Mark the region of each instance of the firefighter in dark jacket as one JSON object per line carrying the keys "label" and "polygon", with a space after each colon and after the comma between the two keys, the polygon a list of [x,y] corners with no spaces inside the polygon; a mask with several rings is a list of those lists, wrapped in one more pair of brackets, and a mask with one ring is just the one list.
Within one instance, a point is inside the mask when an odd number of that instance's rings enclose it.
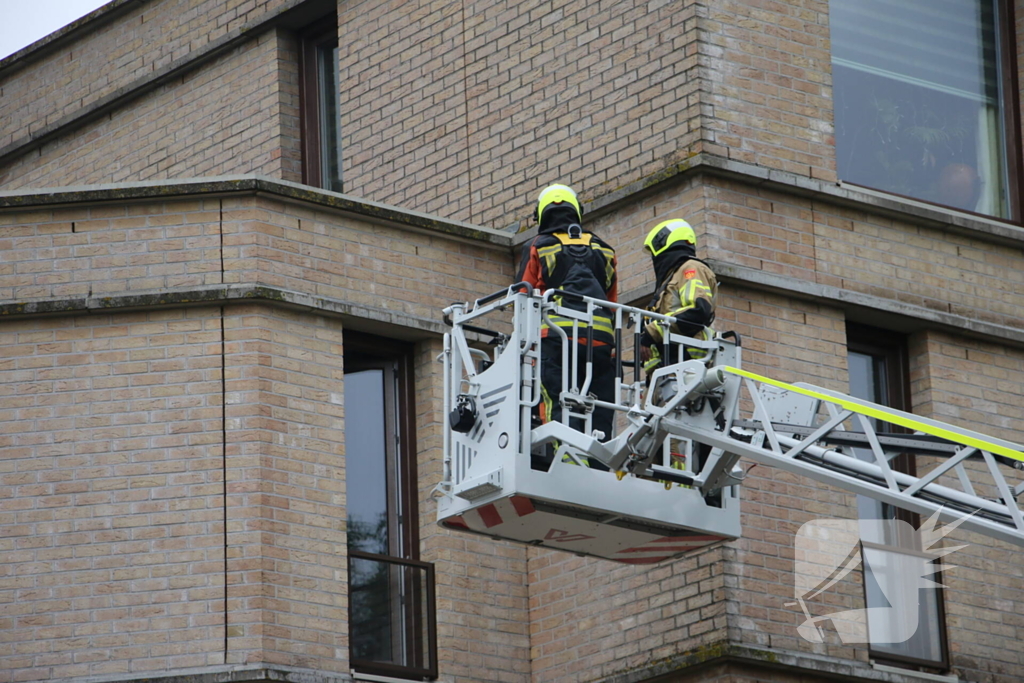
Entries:
{"label": "firefighter in dark jacket", "polygon": [[[581,209],[575,193],[565,185],[551,185],[541,192],[535,214],[539,224],[538,236],[523,247],[518,281],[526,281],[542,293],[550,288],[617,303],[617,277],[615,252],[607,243],[581,227]],[[562,336],[544,321],[541,333],[541,369],[542,395],[537,415],[542,423],[562,420]],[[612,402],[614,398],[614,341],[613,316],[610,310],[602,308],[595,312],[592,336],[593,361],[591,382],[588,392],[603,401]],[[587,326],[580,324],[577,339],[573,340],[573,320],[551,314],[551,322],[567,334],[568,343],[580,343],[576,373],[577,386],[582,388],[586,370]],[[592,428],[601,431],[605,440],[612,436],[613,410],[597,407],[592,414]],[[554,299],[564,307],[586,310],[586,304],[558,296]],[[547,454],[534,460],[534,467],[547,470],[554,454],[550,448]],[[582,421],[574,419],[569,426],[582,431]],[[571,348],[568,363],[572,362]]]}
{"label": "firefighter in dark jacket", "polygon": [[[695,247],[696,239],[692,227],[683,219],[670,219],[660,223],[650,231],[644,243],[645,250],[651,255],[656,277],[655,295],[647,309],[676,318],[669,331],[700,340],[711,340],[714,335],[711,325],[715,317],[715,301],[718,285],[715,274],[707,264],[696,258]],[[649,322],[641,336],[641,358],[648,376],[663,364],[659,347],[662,343],[662,326]],[[705,358],[707,351],[694,347],[686,347],[684,360]],[[678,358],[670,358],[667,364],[678,362]]]}

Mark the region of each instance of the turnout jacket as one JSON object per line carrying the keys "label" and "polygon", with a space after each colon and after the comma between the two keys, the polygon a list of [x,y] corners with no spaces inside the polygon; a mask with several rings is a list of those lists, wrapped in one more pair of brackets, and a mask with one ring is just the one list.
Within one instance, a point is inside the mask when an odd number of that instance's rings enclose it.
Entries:
{"label": "turnout jacket", "polygon": [[[517,281],[525,281],[542,293],[549,289],[556,289],[617,303],[617,262],[614,250],[597,236],[573,226],[577,230],[569,231],[561,230],[542,233],[524,246]],[[608,309],[597,309],[594,318],[594,344],[614,344],[613,319]],[[563,329],[571,338],[573,319],[551,315],[552,322]],[[579,310],[587,310],[584,304],[556,296],[554,300],[563,306]],[[546,320],[542,328],[542,338],[552,334]],[[579,342],[586,342],[586,328],[581,323]]]}
{"label": "turnout jacket", "polygon": [[[715,317],[715,300],[718,284],[714,272],[703,262],[695,258],[690,258],[682,263],[672,274],[657,294],[650,310],[662,314],[676,317],[678,321],[671,326],[671,332],[705,340],[713,337],[713,331],[709,328]],[[662,335],[660,326],[652,322],[646,326],[646,330],[655,343],[662,343]],[[691,357],[698,357],[696,348],[691,351]],[[701,358],[704,350],[699,350]]]}

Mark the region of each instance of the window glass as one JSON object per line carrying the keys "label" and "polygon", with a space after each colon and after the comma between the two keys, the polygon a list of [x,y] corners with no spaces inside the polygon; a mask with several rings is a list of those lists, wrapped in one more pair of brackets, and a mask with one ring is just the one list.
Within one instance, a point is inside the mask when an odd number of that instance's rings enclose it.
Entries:
{"label": "window glass", "polygon": [[338,192],[342,192],[341,171],[341,148],[339,100],[338,55],[337,39],[317,45],[318,81],[320,115],[319,116],[321,153],[321,182],[324,189]]}
{"label": "window glass", "polygon": [[999,217],[1010,218],[1008,168],[1001,87],[1005,78],[1000,65],[997,0],[832,0],[830,6],[837,170],[841,180],[917,199]]}
{"label": "window glass", "polygon": [[[897,643],[893,641],[893,634],[908,621],[904,618],[894,618],[891,610],[905,607],[891,605],[884,595],[892,595],[898,571],[912,571],[920,563],[916,535],[912,538],[889,537],[901,527],[874,529],[868,525],[863,532],[876,535],[862,536],[865,546],[862,551],[866,605],[868,609],[868,631],[872,656],[899,662],[938,668],[944,667],[944,628],[940,593],[937,587],[920,588],[916,606],[918,613],[915,632],[908,638],[901,632]],[[899,386],[906,366],[902,340],[882,332],[851,326],[848,347],[849,391],[851,396],[902,410],[909,410]],[[901,519],[916,528],[921,524],[917,517],[868,496],[857,495],[859,519]],[[869,448],[856,448],[855,455],[862,460],[874,462],[875,456]],[[880,431],[890,431],[890,427],[872,419],[873,428]],[[904,469],[899,460],[910,456],[902,456],[890,462],[896,470]]]}
{"label": "window glass", "polygon": [[359,425],[358,429],[346,429],[346,478],[349,546],[354,549],[375,554],[389,554],[389,520],[387,463],[388,453],[386,447],[384,372],[381,368],[345,373],[345,412],[347,425]]}
{"label": "window glass", "polygon": [[344,388],[349,575],[348,588],[350,663],[359,673],[419,679],[436,677],[436,645],[433,566],[417,560],[415,448],[412,435],[411,359],[408,348],[385,339],[346,335]]}
{"label": "window glass", "polygon": [[[889,405],[885,390],[885,357],[850,351],[848,356],[850,395],[878,404]],[[893,514],[888,505],[868,496],[858,494],[857,498],[859,515],[861,519],[882,519],[891,518]],[[873,452],[867,448],[857,448],[853,450],[859,459],[869,462],[876,461]],[[882,429],[875,418],[869,418],[876,431]],[[856,431],[860,431],[855,421],[852,426]],[[866,539],[876,542],[882,542],[882,539]]]}
{"label": "window glass", "polygon": [[337,192],[342,192],[340,108],[339,54],[336,16],[330,15],[313,23],[301,33],[300,80],[300,102],[302,147],[302,179],[305,184]]}

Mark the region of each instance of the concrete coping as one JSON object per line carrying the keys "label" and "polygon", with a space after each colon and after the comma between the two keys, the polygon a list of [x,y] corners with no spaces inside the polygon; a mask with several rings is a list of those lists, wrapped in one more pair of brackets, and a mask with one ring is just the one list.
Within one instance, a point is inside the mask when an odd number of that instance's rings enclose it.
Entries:
{"label": "concrete coping", "polygon": [[[584,223],[620,209],[628,203],[635,203],[638,199],[685,182],[701,174],[727,179],[755,187],[763,187],[779,193],[799,196],[898,220],[1017,248],[1024,248],[1024,229],[1021,225],[910,199],[841,182],[830,182],[704,153],[697,153],[652,175],[612,191],[584,204]],[[515,235],[514,244],[518,247],[537,235],[535,226]]]}
{"label": "concrete coping", "polygon": [[[298,184],[254,175],[241,175],[177,181],[159,181],[0,192],[0,211],[64,207],[71,205],[122,203],[128,201],[214,197],[265,194],[278,200],[322,208],[376,223],[429,234],[439,235],[507,251],[513,243],[525,241],[523,236],[486,228]],[[723,280],[837,307],[847,312],[851,320],[883,321],[891,329],[907,333],[927,328],[935,328],[982,339],[995,340],[1024,349],[1024,331],[945,312],[778,275],[715,260],[710,264]],[[137,306],[142,303],[126,293],[124,297],[116,296],[94,301],[61,301],[3,302],[0,318],[87,310],[92,312]],[[441,330],[426,320],[391,320],[391,316],[369,314],[369,320],[437,335]],[[609,212],[627,197],[634,198],[645,189],[623,190],[591,203],[595,212]],[[623,293],[619,299],[644,305],[651,295],[651,286]],[[183,303],[173,296],[146,304],[177,305]],[[334,306],[304,301],[300,305],[331,310]],[[195,299],[204,302],[223,298],[204,294]],[[244,299],[255,296],[231,294],[222,299]],[[355,311],[339,311],[351,319],[359,319]],[[998,224],[998,228],[1022,230],[1013,226]]]}
{"label": "concrete coping", "polygon": [[61,315],[104,314],[117,314],[136,311],[184,307],[219,306],[246,304],[258,304],[316,313],[339,318],[348,329],[409,341],[441,337],[449,328],[441,321],[441,310],[434,319],[378,307],[367,306],[333,298],[251,283],[190,288],[176,288],[130,292],[96,296],[37,299],[21,301],[0,301],[0,321]]}
{"label": "concrete coping", "polygon": [[371,222],[471,241],[475,244],[506,250],[512,246],[512,235],[500,231],[363,199],[349,195],[324,190],[301,184],[254,175],[236,175],[182,180],[137,182],[8,191],[0,192],[0,211],[48,208],[65,208],[70,205],[119,203],[159,199],[174,199],[265,194],[277,199],[336,211]]}
{"label": "concrete coping", "polygon": [[921,683],[928,681],[957,682],[957,676],[944,676],[922,675],[915,671],[876,666],[868,663],[826,655],[821,655],[732,642],[720,642],[625,672],[600,679],[600,683],[668,683],[684,678],[696,680],[700,673],[717,666],[732,666],[764,674],[775,672],[804,680],[875,683]]}
{"label": "concrete coping", "polygon": [[[725,642],[711,645],[599,679],[601,683],[644,683],[677,681],[682,676],[690,678],[717,666],[752,667],[754,671],[795,676],[811,676],[816,680],[854,683],[921,683],[925,681],[941,681],[945,683],[955,683],[957,676],[922,675],[913,671],[874,666],[867,663],[828,656]],[[153,672],[63,679],[54,683],[135,683],[143,680],[149,683],[349,683],[362,680],[398,680],[355,673],[335,673],[277,664],[258,663],[243,665],[222,665],[168,672]]]}
{"label": "concrete coping", "polygon": [[[718,277],[720,285],[734,283],[739,286],[772,293],[842,310],[849,321],[881,327],[905,334],[934,329],[985,341],[1002,343],[1015,348],[1024,348],[1024,330],[899,301],[830,286],[711,259],[707,262]],[[620,301],[641,307],[645,306],[653,294],[653,283],[642,287],[620,293]]]}

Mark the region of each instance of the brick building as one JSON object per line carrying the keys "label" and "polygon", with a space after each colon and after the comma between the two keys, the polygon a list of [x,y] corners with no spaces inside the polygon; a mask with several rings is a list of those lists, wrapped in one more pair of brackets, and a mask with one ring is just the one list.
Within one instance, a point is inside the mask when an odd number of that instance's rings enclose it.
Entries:
{"label": "brick building", "polygon": [[[1024,440],[1024,250],[1018,72],[1024,29],[1021,0],[751,0],[443,3],[310,0],[115,0],[0,63],[0,683],[39,681],[342,681],[432,677],[445,681],[970,681],[1000,683],[1024,679],[1024,580],[1018,548],[974,533],[922,607],[920,636],[904,645],[811,643],[796,633],[804,615],[792,604],[795,531],[807,520],[864,514],[856,496],[762,466],[743,485],[743,538],[668,563],[634,567],[453,533],[436,527],[431,489],[441,476],[441,308],[508,285],[538,191],[549,182],[571,183],[586,202],[586,223],[618,249],[622,300],[644,304],[654,285],[642,238],[658,219],[683,216],[697,229],[700,253],[722,277],[717,326],[743,334],[746,366],[784,381],[805,381],[843,391],[866,386],[875,400],[1016,441]],[[362,629],[376,593],[367,571],[406,575],[437,612],[397,611],[383,630]],[[866,606],[865,577],[856,571],[826,598],[846,610]],[[356,448],[380,457],[345,462]]]}

